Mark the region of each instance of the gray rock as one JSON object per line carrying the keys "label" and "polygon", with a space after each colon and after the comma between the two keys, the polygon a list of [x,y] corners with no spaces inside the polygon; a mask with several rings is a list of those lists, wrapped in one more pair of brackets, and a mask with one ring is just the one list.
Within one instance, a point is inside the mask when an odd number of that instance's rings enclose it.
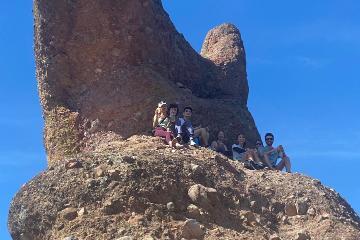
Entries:
{"label": "gray rock", "polygon": [[121,237],[114,240],[133,240],[134,238],[130,236],[125,236]]}
{"label": "gray rock", "polygon": [[189,219],[185,221],[182,227],[182,237],[186,238],[187,239],[199,239],[203,237],[204,233],[200,225],[196,220],[192,219]]}
{"label": "gray rock", "polygon": [[69,236],[67,237],[66,237],[62,240],[78,240],[78,238],[73,236]]}
{"label": "gray rock", "polygon": [[192,201],[194,203],[198,206],[205,209],[210,209],[219,204],[219,200],[217,190],[212,188],[207,188],[200,184],[196,184],[192,186],[191,186],[188,191],[188,195],[189,197]]}
{"label": "gray rock", "polygon": [[175,204],[172,202],[168,202],[167,205],[167,209],[171,212],[175,210]]}
{"label": "gray rock", "polygon": [[200,209],[195,205],[194,204],[190,204],[187,208],[187,215],[188,217],[193,218],[199,220],[199,219],[201,215]]}

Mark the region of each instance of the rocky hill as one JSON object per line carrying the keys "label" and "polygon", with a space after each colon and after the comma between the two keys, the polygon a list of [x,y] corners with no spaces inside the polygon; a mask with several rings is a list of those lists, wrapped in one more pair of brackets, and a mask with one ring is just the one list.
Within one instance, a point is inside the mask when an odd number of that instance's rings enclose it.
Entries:
{"label": "rocky hill", "polygon": [[210,127],[212,134],[221,129],[225,131],[232,142],[239,132],[246,134],[250,147],[259,136],[252,117],[247,108],[248,85],[247,81],[245,51],[239,30],[234,25],[224,24],[212,29],[207,35],[200,55],[196,53],[174,27],[159,0],[60,0],[54,1],[34,0],[35,30],[35,48],[39,93],[45,120],[44,140],[50,167],[21,188],[11,203],[8,225],[13,240],[74,240],[185,239],[233,239],[360,240],[360,219],[349,205],[334,190],[326,188],[318,181],[305,176],[271,171],[247,171],[243,165],[205,148],[173,149],[165,145],[161,139],[149,136],[154,108],[158,101],[179,102],[180,106],[191,105],[194,109],[194,123]]}
{"label": "rocky hill", "polygon": [[43,240],[48,239],[70,240],[147,239],[275,239],[318,240],[358,240],[360,236],[360,219],[346,202],[333,190],[325,187],[317,180],[298,174],[291,174],[272,171],[251,171],[243,168],[241,163],[230,160],[206,148],[193,148],[177,150],[168,147],[158,138],[142,136],[134,136],[125,141],[112,134],[97,134],[82,155],[64,162],[59,162],[38,176],[20,190],[12,204],[10,212],[9,226],[13,239]]}

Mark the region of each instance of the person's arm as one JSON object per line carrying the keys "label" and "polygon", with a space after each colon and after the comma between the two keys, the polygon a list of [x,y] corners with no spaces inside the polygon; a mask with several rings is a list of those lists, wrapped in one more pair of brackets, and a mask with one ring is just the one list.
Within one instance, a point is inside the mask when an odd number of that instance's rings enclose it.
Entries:
{"label": "person's arm", "polygon": [[175,127],[176,132],[178,135],[182,133],[181,127],[183,123],[183,122],[180,117],[176,122]]}
{"label": "person's arm", "polygon": [[263,152],[264,156],[265,154],[268,155],[270,154],[278,151],[277,148],[273,148],[273,149],[266,152]]}
{"label": "person's arm", "polygon": [[153,128],[157,127],[158,123],[158,115],[156,110],[153,118]]}
{"label": "person's arm", "polygon": [[269,159],[268,154],[265,153],[264,155],[264,159],[265,163],[270,169],[275,170],[275,169],[270,163]]}
{"label": "person's arm", "polygon": [[215,141],[214,140],[211,144],[210,148],[215,151],[217,150],[217,142]]}
{"label": "person's arm", "polygon": [[192,123],[189,121],[187,121],[187,129],[190,134],[191,138],[194,134],[194,128],[192,127]]}

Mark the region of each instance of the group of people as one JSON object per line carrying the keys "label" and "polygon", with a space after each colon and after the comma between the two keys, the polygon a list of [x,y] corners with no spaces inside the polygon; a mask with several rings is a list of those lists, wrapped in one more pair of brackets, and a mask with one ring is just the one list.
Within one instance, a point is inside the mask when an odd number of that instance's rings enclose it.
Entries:
{"label": "group of people", "polygon": [[[183,109],[182,116],[178,118],[179,109],[177,104],[168,104],[162,101],[157,106],[153,119],[153,135],[164,138],[167,144],[176,148],[182,147],[184,144],[188,144],[192,146],[199,146],[208,147],[213,150],[223,154],[234,160],[242,162],[250,169],[257,169],[268,168],[272,170],[277,170],[281,171],[285,168],[287,172],[291,172],[291,163],[289,158],[285,153],[284,149],[281,145],[277,147],[273,147],[274,139],[274,135],[268,132],[265,136],[265,140],[266,146],[263,146],[262,140],[257,140],[254,150],[246,147],[246,139],[244,134],[239,134],[237,138],[237,142],[231,146],[231,150],[229,150],[225,142],[225,135],[223,131],[219,131],[216,140],[209,145],[209,129],[201,127],[193,127],[191,120],[192,114],[192,108],[188,106]],[[277,161],[281,158],[280,162]]]}

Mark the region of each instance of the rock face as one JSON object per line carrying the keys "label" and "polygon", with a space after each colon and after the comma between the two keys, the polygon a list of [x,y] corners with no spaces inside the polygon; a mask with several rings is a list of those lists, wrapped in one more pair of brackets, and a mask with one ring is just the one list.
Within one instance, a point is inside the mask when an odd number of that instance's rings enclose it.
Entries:
{"label": "rock face", "polygon": [[[137,239],[257,239],[309,239],[316,240],[335,239],[360,240],[360,219],[347,203],[334,191],[323,186],[320,182],[299,174],[290,174],[271,171],[252,171],[245,169],[241,163],[230,160],[210,150],[204,148],[198,149],[194,148],[178,150],[164,147],[163,142],[157,138],[142,136],[134,136],[124,141],[115,136],[96,135],[88,148],[76,159],[82,163],[80,168],[66,168],[66,163],[57,161],[51,170],[42,173],[22,188],[16,196],[11,206],[9,216],[9,230],[14,240],[27,239],[37,240],[52,239],[64,239],[70,236],[78,240]],[[286,206],[306,198],[308,205],[315,210],[313,214],[301,215],[295,211],[294,215],[288,216]],[[202,176],[195,174],[194,163],[203,170]],[[104,175],[97,175],[96,170],[101,165]],[[119,173],[119,178],[112,178],[114,170]]]}
{"label": "rock face", "polygon": [[156,104],[161,100],[180,103],[180,108],[190,104],[194,110],[194,123],[209,126],[214,136],[218,130],[225,130],[230,141],[235,141],[236,135],[241,132],[247,136],[250,146],[259,136],[253,120],[246,106],[248,93],[245,58],[245,53],[239,30],[231,24],[224,24],[210,31],[205,41],[202,51],[202,56],[195,52],[182,35],[178,33],[163,8],[160,0],[121,0],[117,1],[105,0],[54,1],[34,0],[35,28],[35,49],[39,92],[45,120],[45,144],[50,164],[67,156],[71,156],[81,151],[92,134],[101,131],[112,131],[125,138],[134,134],[145,133],[151,129],[151,120]]}

